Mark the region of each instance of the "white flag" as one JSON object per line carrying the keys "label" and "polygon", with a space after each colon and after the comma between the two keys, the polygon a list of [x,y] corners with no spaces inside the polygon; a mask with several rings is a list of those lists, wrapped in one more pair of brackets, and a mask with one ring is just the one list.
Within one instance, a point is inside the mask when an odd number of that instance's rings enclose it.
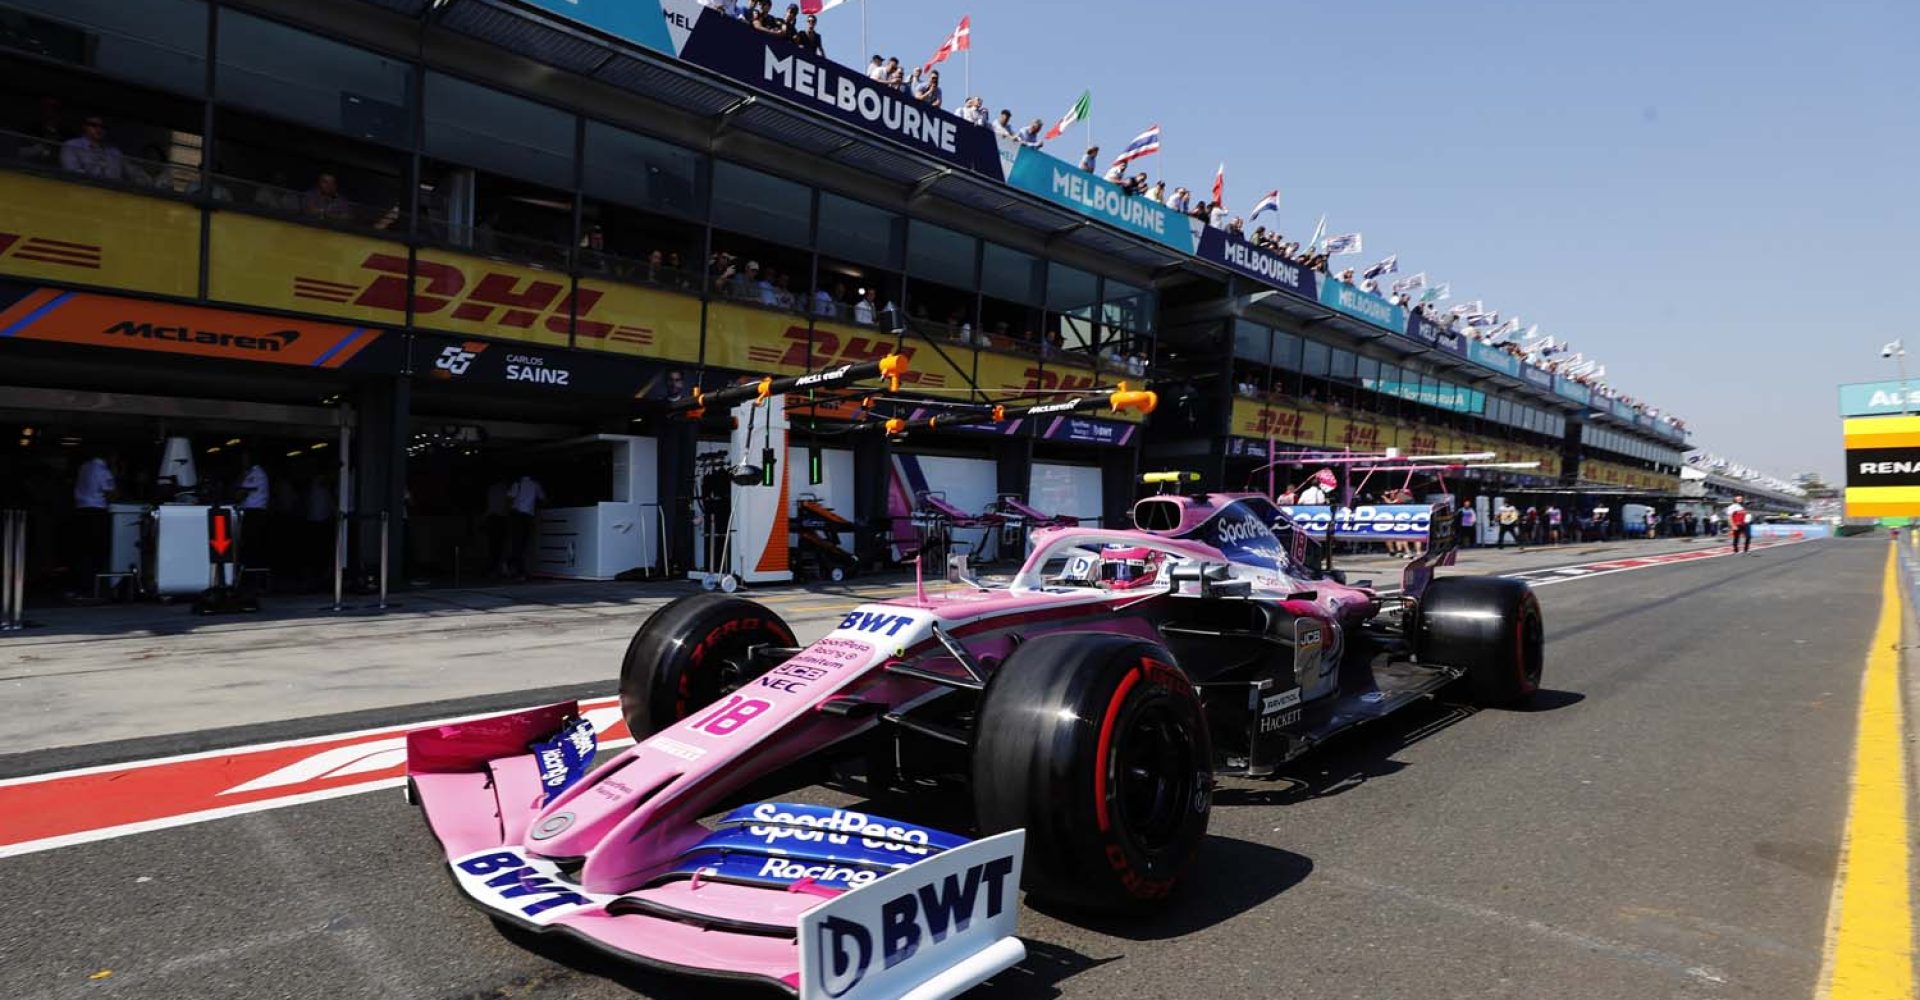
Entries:
{"label": "white flag", "polygon": [[1392,290],[1398,293],[1407,293],[1427,288],[1427,277],[1425,272],[1420,272],[1403,279],[1395,281],[1391,286]]}
{"label": "white flag", "polygon": [[1326,218],[1324,213],[1320,218],[1313,235],[1307,246],[1309,251],[1311,251],[1318,246],[1325,233],[1326,225]]}
{"label": "white flag", "polygon": [[1362,233],[1352,233],[1327,237],[1323,246],[1323,251],[1329,256],[1354,254],[1363,253]]}

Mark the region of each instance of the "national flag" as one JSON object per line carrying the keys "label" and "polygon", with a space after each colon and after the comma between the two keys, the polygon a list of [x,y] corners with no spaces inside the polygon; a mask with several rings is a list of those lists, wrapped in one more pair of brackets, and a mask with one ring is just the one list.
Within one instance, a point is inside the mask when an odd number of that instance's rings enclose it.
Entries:
{"label": "national flag", "polygon": [[1502,343],[1513,334],[1519,331],[1521,321],[1515,316],[1494,330],[1488,337],[1488,342],[1492,344]]}
{"label": "national flag", "polygon": [[1553,337],[1549,336],[1537,342],[1528,344],[1529,356],[1536,356],[1544,359],[1553,353],[1556,345]]}
{"label": "national flag", "polygon": [[1427,276],[1424,271],[1394,282],[1391,287],[1395,293],[1405,294],[1427,288]]}
{"label": "national flag", "polygon": [[1469,302],[1458,304],[1449,308],[1449,313],[1455,316],[1481,315],[1485,312],[1482,299]]}
{"label": "national flag", "polygon": [[1218,167],[1212,186],[1212,200],[1215,207],[1224,209],[1224,161]]}
{"label": "national flag", "polygon": [[1277,212],[1280,206],[1280,193],[1277,189],[1266,194],[1254,207],[1249,218],[1249,222],[1256,220],[1265,212],[1272,211]]}
{"label": "national flag", "polygon": [[1422,302],[1438,302],[1450,299],[1450,283],[1442,283],[1428,289],[1422,297]]}
{"label": "national flag", "polygon": [[1090,114],[1090,91],[1085,91],[1065,115],[1043,136],[1043,140],[1049,141],[1059,137],[1075,124],[1087,118]]}
{"label": "national flag", "polygon": [[1127,164],[1137,159],[1156,153],[1160,150],[1160,126],[1155,124],[1132,140],[1114,160],[1114,165],[1119,166]]}
{"label": "national flag", "polygon": [[1537,323],[1529,326],[1526,332],[1522,335],[1523,346],[1531,350],[1535,345],[1537,341],[1539,330]]}
{"label": "national flag", "polygon": [[1363,277],[1370,278],[1376,278],[1384,274],[1397,273],[1397,254],[1388,257],[1367,268],[1363,271]]}
{"label": "national flag", "polygon": [[920,72],[923,76],[936,64],[944,61],[956,52],[970,50],[970,16],[963,16],[958,25],[930,59],[921,67]]}
{"label": "national flag", "polygon": [[1362,253],[1363,249],[1362,233],[1352,233],[1328,237],[1323,246],[1323,251],[1329,256]]}
{"label": "national flag", "polygon": [[1319,244],[1324,235],[1326,227],[1326,218],[1324,212],[1318,222],[1312,238],[1307,245],[1308,252],[1312,252]]}
{"label": "national flag", "polygon": [[844,3],[846,0],[801,0],[801,13],[805,15],[816,15]]}

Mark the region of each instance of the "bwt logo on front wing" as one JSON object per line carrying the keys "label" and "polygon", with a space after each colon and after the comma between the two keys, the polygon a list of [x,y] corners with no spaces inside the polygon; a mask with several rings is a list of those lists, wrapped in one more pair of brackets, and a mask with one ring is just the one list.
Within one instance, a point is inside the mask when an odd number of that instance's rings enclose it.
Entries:
{"label": "bwt logo on front wing", "polygon": [[990,920],[998,916],[1013,899],[1008,883],[1014,867],[1013,857],[997,857],[909,890],[880,903],[878,925],[830,915],[819,925],[815,941],[822,989],[828,996],[839,997],[854,989],[870,972],[877,958],[882,969],[891,969],[913,957],[922,945],[937,945],[951,935],[963,934],[976,918]]}
{"label": "bwt logo on front wing", "polygon": [[571,332],[580,339],[621,342],[637,346],[651,346],[656,338],[650,328],[587,319],[603,297],[603,292],[582,288],[568,294],[566,280],[524,279],[513,274],[483,271],[469,289],[468,275],[457,267],[422,259],[414,262],[411,280],[407,257],[374,251],[359,266],[375,276],[363,286],[295,275],[292,295],[405,315],[411,289],[415,317],[438,317],[515,329],[539,329],[565,337]]}

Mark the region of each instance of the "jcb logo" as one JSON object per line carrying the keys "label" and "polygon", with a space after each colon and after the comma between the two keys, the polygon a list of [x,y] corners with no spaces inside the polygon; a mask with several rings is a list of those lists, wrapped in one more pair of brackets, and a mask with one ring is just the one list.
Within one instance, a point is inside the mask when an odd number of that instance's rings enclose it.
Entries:
{"label": "jcb logo", "polygon": [[422,259],[414,261],[411,279],[407,257],[374,251],[359,266],[375,276],[362,287],[295,276],[294,297],[318,299],[404,315],[411,291],[414,313],[431,325],[433,318],[444,317],[469,323],[524,330],[539,329],[564,337],[571,332],[582,340],[615,340],[650,346],[653,338],[649,329],[587,319],[603,296],[599,291],[583,288],[569,294],[566,279],[523,278],[507,273],[485,271],[469,286],[469,274],[453,265]]}

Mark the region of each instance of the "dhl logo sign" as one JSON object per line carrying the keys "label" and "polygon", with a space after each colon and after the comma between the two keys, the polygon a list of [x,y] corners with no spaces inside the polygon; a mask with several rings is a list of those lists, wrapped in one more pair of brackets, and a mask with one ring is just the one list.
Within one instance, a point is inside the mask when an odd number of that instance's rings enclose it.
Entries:
{"label": "dhl logo sign", "polygon": [[392,313],[400,323],[411,299],[416,320],[430,326],[435,317],[497,327],[505,337],[513,330],[543,331],[564,338],[571,334],[579,340],[617,343],[651,348],[656,338],[651,328],[589,318],[604,294],[592,289],[571,290],[565,278],[548,279],[492,270],[479,270],[476,276],[455,265],[421,258],[410,264],[405,255],[377,251],[368,253],[358,267],[368,276],[361,282],[341,282],[300,275],[292,277],[293,297]]}
{"label": "dhl logo sign", "polygon": [[1023,388],[1032,391],[1053,391],[1064,395],[1092,391],[1098,384],[1098,378],[1091,373],[1080,375],[1067,371],[1029,367],[1022,372],[1026,380]]}
{"label": "dhl logo sign", "polygon": [[1358,450],[1378,450],[1382,443],[1382,429],[1377,425],[1349,423],[1338,441],[1328,442],[1331,444],[1348,446]]}
{"label": "dhl logo sign", "polygon": [[83,270],[99,270],[103,263],[103,246],[17,233],[0,232],[0,258],[70,267]]}
{"label": "dhl logo sign", "polygon": [[1409,436],[1408,449],[1414,454],[1432,454],[1440,451],[1438,435],[1430,432],[1414,431]]}
{"label": "dhl logo sign", "polygon": [[1254,436],[1269,436],[1286,439],[1298,439],[1305,436],[1305,415],[1297,411],[1261,407],[1257,412],[1247,428]]}
{"label": "dhl logo sign", "polygon": [[949,383],[943,373],[921,371],[913,361],[917,349],[909,344],[896,347],[895,341],[882,336],[846,335],[824,329],[809,329],[803,326],[790,326],[780,335],[786,347],[762,344],[748,346],[746,354],[755,365],[774,366],[804,372],[878,360],[898,351],[909,359],[909,370],[901,379],[902,384],[942,388]]}

